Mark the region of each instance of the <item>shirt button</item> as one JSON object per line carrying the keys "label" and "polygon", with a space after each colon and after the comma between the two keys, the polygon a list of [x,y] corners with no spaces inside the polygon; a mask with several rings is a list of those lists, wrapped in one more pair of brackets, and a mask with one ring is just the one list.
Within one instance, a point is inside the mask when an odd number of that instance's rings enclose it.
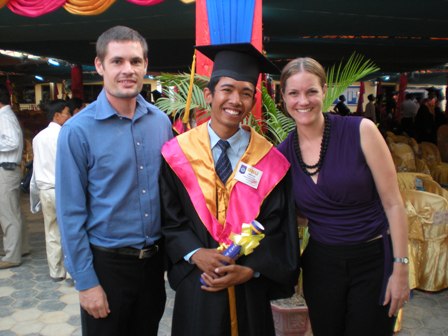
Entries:
{"label": "shirt button", "polygon": [[150,215],[147,213],[145,213],[144,216],[147,217]]}
{"label": "shirt button", "polygon": [[136,143],[139,147],[141,143],[139,142]]}
{"label": "shirt button", "polygon": [[145,167],[141,166],[139,168],[140,170],[144,170],[142,169]]}
{"label": "shirt button", "polygon": [[143,188],[142,193],[145,194],[146,192],[145,188],[144,190]]}

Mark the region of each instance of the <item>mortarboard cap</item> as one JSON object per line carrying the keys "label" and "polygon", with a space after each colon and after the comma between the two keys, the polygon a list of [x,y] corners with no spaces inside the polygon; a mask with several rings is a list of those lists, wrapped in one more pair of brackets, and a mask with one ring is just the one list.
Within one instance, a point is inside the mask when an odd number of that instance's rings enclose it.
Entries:
{"label": "mortarboard cap", "polygon": [[250,82],[256,85],[260,73],[267,73],[276,74],[279,72],[278,68],[250,43],[240,43],[236,44],[225,44],[213,45],[195,46],[196,49],[214,62],[213,70],[210,79],[218,77],[229,77],[239,81],[245,81]]}

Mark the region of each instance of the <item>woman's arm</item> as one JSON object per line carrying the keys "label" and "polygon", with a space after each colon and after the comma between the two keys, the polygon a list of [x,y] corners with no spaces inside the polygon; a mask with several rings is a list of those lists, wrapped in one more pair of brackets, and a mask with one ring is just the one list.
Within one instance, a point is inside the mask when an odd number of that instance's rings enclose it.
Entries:
{"label": "woman's arm", "polygon": [[[398,186],[395,168],[391,154],[381,134],[373,122],[367,119],[363,119],[360,126],[361,146],[368,165],[371,171],[384,209],[389,223],[394,257],[408,257],[408,225],[403,203]],[[389,313],[390,316],[397,313],[409,296],[409,282],[408,278],[409,266],[401,263],[394,263],[393,267],[393,271],[388,283],[384,304],[391,303]]]}

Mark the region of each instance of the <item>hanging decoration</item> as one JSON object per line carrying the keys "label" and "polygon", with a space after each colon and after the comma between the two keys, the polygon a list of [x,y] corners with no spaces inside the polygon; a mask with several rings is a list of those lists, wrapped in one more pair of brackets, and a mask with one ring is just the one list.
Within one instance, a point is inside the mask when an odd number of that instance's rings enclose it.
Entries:
{"label": "hanging decoration", "polygon": [[363,112],[363,107],[365,90],[365,86],[364,82],[360,82],[360,88],[357,105],[356,112],[357,114],[361,115]]}
{"label": "hanging decoration", "polygon": [[56,10],[61,7],[65,4],[66,0],[48,0],[44,1],[38,0],[11,0],[7,2],[7,7],[14,13],[18,15],[30,17],[37,17],[51,12]]}
{"label": "hanging decoration", "polygon": [[9,0],[0,0],[0,9],[4,7],[6,5]]}
{"label": "hanging decoration", "polygon": [[126,0],[127,2],[132,3],[136,5],[145,6],[151,6],[159,4],[163,2],[165,0]]}
{"label": "hanging decoration", "polygon": [[[36,17],[44,15],[54,11],[60,8],[64,8],[68,12],[75,15],[82,15],[87,16],[98,15],[104,12],[118,0],[39,0],[0,0],[0,9],[6,6],[14,13],[18,15],[30,17]],[[166,0],[120,0],[141,6],[151,6],[159,4]]]}
{"label": "hanging decoration", "polygon": [[251,42],[252,32],[252,25],[254,17],[255,0],[209,0],[206,1],[210,34],[211,44],[236,43],[240,43]]}
{"label": "hanging decoration", "polygon": [[72,67],[71,72],[71,87],[72,97],[76,97],[79,98],[84,99],[83,83],[82,78],[82,66],[80,65],[76,65]]}
{"label": "hanging decoration", "polygon": [[76,15],[92,16],[101,14],[107,10],[111,5],[115,3],[116,0],[67,0],[63,8],[70,13]]}

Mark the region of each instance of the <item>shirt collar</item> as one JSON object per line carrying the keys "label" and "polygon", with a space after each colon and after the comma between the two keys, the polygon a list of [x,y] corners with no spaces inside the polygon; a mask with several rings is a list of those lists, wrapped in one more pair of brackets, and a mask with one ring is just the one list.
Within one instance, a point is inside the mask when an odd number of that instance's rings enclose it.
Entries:
{"label": "shirt collar", "polygon": [[[104,87],[98,96],[97,101],[98,107],[96,110],[95,119],[100,120],[108,119],[113,116],[120,116],[116,111],[111,105],[107,99]],[[150,109],[147,105],[145,99],[139,94],[137,98],[136,110],[134,116],[134,120],[139,118],[145,114],[149,113]]]}
{"label": "shirt collar", "polygon": [[10,105],[5,105],[1,107],[0,108],[0,112],[6,111],[9,107],[9,110],[11,108]]}
{"label": "shirt collar", "polygon": [[[240,126],[236,133],[226,140],[230,145],[230,148],[236,152],[238,152],[238,150],[241,145],[241,139],[243,130],[242,130]],[[208,130],[210,138],[210,143],[212,150],[217,144],[217,143],[220,139],[220,138],[211,127],[211,121],[209,121],[208,124]]]}
{"label": "shirt collar", "polygon": [[62,128],[60,127],[62,126],[57,123],[53,121],[51,121],[48,126],[48,127],[53,128]]}

